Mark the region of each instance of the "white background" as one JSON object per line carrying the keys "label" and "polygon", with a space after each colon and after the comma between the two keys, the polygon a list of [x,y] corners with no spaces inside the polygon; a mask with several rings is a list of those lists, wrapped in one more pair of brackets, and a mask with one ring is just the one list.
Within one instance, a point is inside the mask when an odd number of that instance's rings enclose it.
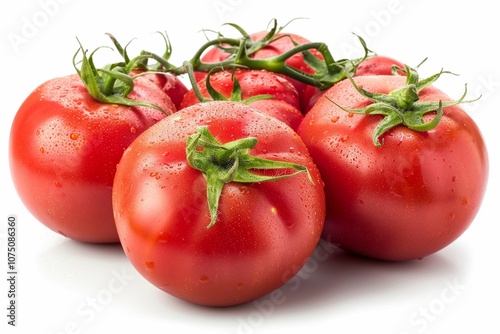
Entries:
{"label": "white background", "polygon": [[[7,326],[7,281],[3,278],[0,286],[1,332],[6,333],[181,333],[185,332],[233,334],[240,333],[276,333],[277,329],[292,333],[492,333],[499,329],[500,276],[497,271],[499,250],[498,201],[500,197],[499,152],[495,145],[499,140],[500,70],[497,51],[499,26],[497,12],[489,0],[459,1],[414,0],[340,1],[199,0],[165,1],[24,0],[3,2],[1,13],[1,59],[2,63],[1,110],[1,233],[0,266],[6,275],[6,223],[9,213],[18,216],[18,327]],[[419,261],[397,264],[376,262],[347,255],[337,250],[321,249],[299,276],[279,290],[279,298],[265,297],[254,303],[228,308],[208,308],[193,305],[171,297],[151,285],[135,272],[119,246],[99,246],[76,243],[52,232],[35,220],[25,209],[14,191],[8,170],[7,147],[11,121],[22,101],[35,87],[48,79],[73,73],[71,59],[78,47],[76,37],[89,49],[110,44],[104,33],[111,32],[123,42],[138,37],[137,46],[148,42],[152,51],[162,53],[162,43],[155,31],[168,31],[174,50],[172,61],[177,64],[190,57],[205,39],[201,29],[230,30],[221,26],[225,22],[236,22],[250,32],[262,31],[273,17],[283,24],[296,17],[306,17],[289,25],[286,31],[299,34],[313,41],[327,42],[335,58],[361,56],[351,32],[362,35],[372,50],[415,66],[427,56],[428,60],[421,68],[423,77],[445,68],[461,76],[443,76],[437,85],[455,99],[461,95],[464,85],[468,83],[470,99],[482,95],[478,102],[464,106],[481,128],[489,148],[491,177],[481,210],[470,228],[454,243],[439,253]],[[104,63],[107,51],[97,61]]]}

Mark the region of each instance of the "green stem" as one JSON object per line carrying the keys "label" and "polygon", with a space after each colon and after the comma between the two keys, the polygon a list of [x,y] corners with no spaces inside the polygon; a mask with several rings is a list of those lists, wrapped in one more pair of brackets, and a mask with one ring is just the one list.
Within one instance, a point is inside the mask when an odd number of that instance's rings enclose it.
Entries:
{"label": "green stem", "polygon": [[[182,66],[175,68],[167,68],[168,71],[176,75],[189,74],[187,64],[196,72],[209,72],[217,70],[228,70],[240,67],[257,70],[265,70],[283,75],[316,87],[322,90],[326,89],[350,75],[354,75],[357,66],[372,53],[367,47],[365,41],[358,36],[360,42],[364,50],[364,54],[361,58],[335,60],[326,44],[322,42],[311,42],[297,45],[293,48],[277,56],[264,59],[258,59],[251,57],[252,54],[272,42],[276,33],[280,31],[276,27],[275,22],[274,29],[261,40],[253,41],[242,29],[235,25],[242,34],[244,38],[237,39],[220,36],[203,44],[189,61],[184,62]],[[201,58],[206,51],[212,47],[223,47],[231,52],[228,58],[220,62],[208,63],[202,62]],[[288,65],[287,60],[298,54],[303,54],[305,60],[314,72],[308,73]],[[311,50],[315,50],[321,54],[322,60],[312,54]]]}
{"label": "green stem", "polygon": [[[313,86],[323,89],[330,87],[337,82],[347,77],[348,74],[342,73],[348,68],[350,72],[354,72],[355,68],[364,58],[354,60],[355,66],[349,68],[341,65],[348,60],[335,61],[330,52],[326,44],[321,42],[312,42],[299,45],[277,56],[263,59],[255,58],[251,58],[246,52],[245,45],[247,40],[239,40],[227,38],[222,38],[216,40],[210,41],[203,45],[193,58],[188,62],[194,71],[203,72],[209,72],[214,70],[231,69],[238,67],[242,67],[257,70],[265,70],[284,75]],[[314,49],[317,50],[322,56],[324,60],[320,60],[321,68],[316,68],[314,73],[310,74],[286,64],[287,60],[293,56],[300,53],[309,52]],[[215,63],[203,63],[200,58],[204,51],[208,48],[220,44],[229,44],[234,46],[239,45],[238,54],[223,61]],[[187,73],[186,62],[182,66],[172,70],[173,74],[180,75]]]}
{"label": "green stem", "polygon": [[108,74],[104,76],[102,91],[103,94],[107,96],[111,95],[115,86],[116,80],[111,74],[112,74],[110,70],[104,69],[104,70],[100,72]]}
{"label": "green stem", "polygon": [[215,47],[218,45],[227,44],[233,46],[241,46],[242,40],[230,38],[219,38],[207,42],[201,46],[195,54],[190,60],[186,62],[180,67],[175,68],[171,71],[173,74],[180,75],[187,73],[185,66],[186,63],[190,63],[192,67],[195,71],[204,72],[209,72],[214,69],[218,68],[222,68],[229,67],[234,64],[234,60],[230,57],[226,60],[216,63],[205,63],[201,61],[202,56],[205,51],[211,47]]}
{"label": "green stem", "polygon": [[[249,137],[222,144],[210,133],[207,127],[203,126],[196,129],[196,133],[188,137],[186,149],[187,160],[190,166],[200,171],[206,176],[207,184],[207,198],[210,214],[210,222],[206,229],[211,228],[217,221],[219,202],[222,191],[225,184],[231,182],[250,183],[271,181],[291,177],[303,172],[307,173],[309,181],[314,184],[311,176],[308,170],[305,166],[284,161],[277,161],[259,158],[249,154],[249,150],[255,147],[258,141],[255,137]],[[258,174],[251,171],[256,170],[263,170],[265,169],[292,169],[296,172],[271,176]]]}

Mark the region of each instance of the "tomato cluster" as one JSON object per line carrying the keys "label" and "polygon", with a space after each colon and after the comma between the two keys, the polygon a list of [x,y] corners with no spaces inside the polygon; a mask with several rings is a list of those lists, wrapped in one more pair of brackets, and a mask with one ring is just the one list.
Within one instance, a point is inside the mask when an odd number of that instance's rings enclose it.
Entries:
{"label": "tomato cluster", "polygon": [[[170,294],[198,304],[220,306],[240,304],[264,296],[288,281],[312,254],[321,237],[347,251],[382,260],[397,261],[420,259],[439,251],[457,239],[469,226],[480,208],[488,177],[488,153],[479,128],[460,106],[466,94],[454,101],[432,84],[445,72],[421,79],[416,69],[388,57],[375,55],[363,44],[366,53],[358,59],[334,60],[325,43],[312,43],[300,35],[282,32],[275,24],[271,30],[248,34],[238,26],[240,38],[227,38],[221,35],[203,45],[191,60],[178,67],[169,63],[170,44],[162,57],[147,51],[132,59],[113,36],[109,35],[124,60],[98,69],[83,47],[79,49],[82,59],[74,61],[77,74],[48,80],[33,91],[19,109],[12,125],[10,141],[10,169],[18,194],[31,213],[47,227],[71,239],[93,243],[120,242],[133,265],[151,283]],[[191,88],[182,82],[182,76],[188,76]]]}

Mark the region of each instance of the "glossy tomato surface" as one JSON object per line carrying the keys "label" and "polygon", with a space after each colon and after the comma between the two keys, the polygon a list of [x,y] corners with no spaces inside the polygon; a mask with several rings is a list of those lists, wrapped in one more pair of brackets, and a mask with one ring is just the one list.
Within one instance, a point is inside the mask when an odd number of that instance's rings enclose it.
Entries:
{"label": "glossy tomato surface", "polygon": [[375,55],[366,59],[360,63],[356,69],[355,76],[378,75],[392,75],[392,70],[393,66],[399,67],[404,69],[405,67],[403,63],[393,58],[386,56],[379,55]]}
{"label": "glossy tomato surface", "polygon": [[[113,202],[117,228],[125,253],[139,272],[154,285],[173,296],[198,304],[217,306],[241,304],[265,295],[281,286],[299,270],[314,250],[320,238],[324,222],[325,209],[323,187],[320,175],[300,137],[288,126],[249,107],[237,102],[218,101],[196,104],[164,119],[138,137],[126,151],[117,169],[113,192]],[[186,159],[186,139],[201,126],[206,126],[216,139],[223,143],[252,136],[259,140],[249,154],[262,158],[293,162],[307,167],[314,183],[303,173],[279,180],[255,183],[226,182],[220,198],[217,221],[209,229],[210,217],[207,201],[207,180],[203,173],[189,165]],[[273,174],[288,173],[285,169],[266,172]]]}
{"label": "glossy tomato surface", "polygon": [[[116,167],[125,149],[139,134],[165,116],[162,112],[152,108],[140,107],[129,107],[99,103],[89,95],[79,76],[75,74],[47,81],[34,90],[26,99],[18,111],[12,125],[10,137],[10,167],[12,178],[19,196],[27,208],[38,220],[51,229],[69,238],[86,242],[119,242],[114,222],[111,201],[111,190]],[[169,98],[158,88],[146,79],[139,78],[128,98],[149,101],[172,113],[175,109]]]}
{"label": "glossy tomato surface", "polygon": [[[183,99],[184,94],[189,90],[179,77],[168,73],[149,73],[144,75],[144,77],[150,80],[157,86],[168,96],[175,106],[177,110],[181,108],[181,103]],[[144,71],[135,70],[130,74],[137,75]]]}
{"label": "glossy tomato surface", "polygon": [[[445,107],[442,119],[435,129],[425,132],[417,132],[401,126],[391,129],[382,136],[383,145],[378,147],[373,144],[371,135],[382,116],[349,113],[338,107],[323,96],[308,113],[298,130],[321,172],[325,184],[327,215],[323,236],[344,249],[375,258],[396,261],[422,258],[442,249],[460,236],[472,222],[481,205],[487,182],[488,170],[487,151],[481,133],[473,120],[458,106]],[[365,107],[371,102],[357,92],[349,80],[344,80],[327,91],[326,96],[347,110]],[[357,85],[370,92],[387,93],[405,85],[405,76],[362,76],[354,78]],[[450,101],[449,97],[437,88],[429,86],[420,91],[420,101]]]}

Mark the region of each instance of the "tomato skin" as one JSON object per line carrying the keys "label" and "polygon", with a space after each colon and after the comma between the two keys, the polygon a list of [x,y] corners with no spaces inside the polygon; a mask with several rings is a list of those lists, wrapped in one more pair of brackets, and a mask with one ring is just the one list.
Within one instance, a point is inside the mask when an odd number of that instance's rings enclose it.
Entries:
{"label": "tomato skin", "polygon": [[[126,147],[144,130],[164,117],[163,113],[155,109],[140,107],[128,107],[99,103],[90,96],[77,74],[64,77],[51,79],[38,87],[28,96],[17,112],[11,128],[9,148],[10,168],[13,181],[19,196],[29,211],[42,223],[51,229],[69,238],[84,242],[101,243],[115,242],[119,240],[114,223],[111,199],[111,191],[116,165]],[[128,97],[132,99],[141,100],[147,99],[168,111],[176,110],[171,101],[156,86],[144,79],[138,79],[134,88]]]}
{"label": "tomato skin", "polygon": [[300,124],[303,119],[303,115],[300,110],[283,101],[279,100],[271,100],[266,99],[262,100],[258,100],[250,103],[248,105],[260,111],[281,121],[289,126],[293,129],[296,130]]}
{"label": "tomato skin", "polygon": [[[185,93],[189,90],[183,82],[176,76],[169,73],[148,73],[143,76],[152,82],[162,90],[168,96],[175,106],[177,110],[181,108],[181,103]],[[137,75],[143,71],[135,70],[130,74]]]}
{"label": "tomato skin", "polygon": [[[312,253],[320,238],[324,222],[324,194],[319,173],[300,138],[293,130],[274,119],[238,102],[215,101],[196,104],[166,118],[142,134],[126,151],[118,166],[113,192],[113,200],[116,224],[125,253],[139,272],[154,285],[173,296],[201,305],[224,306],[245,303],[269,293],[282,285],[298,271]],[[202,125],[206,125],[214,136],[223,143],[254,135],[260,140],[250,154],[263,158],[295,162],[309,167],[314,182],[313,186],[304,173],[289,178],[259,183],[227,183],[223,189],[218,212],[218,220],[211,228],[205,229],[210,221],[206,195],[206,179],[202,173],[188,165],[186,159],[186,138]]]}
{"label": "tomato skin", "polygon": [[[275,74],[264,70],[238,70],[233,73],[241,88],[241,97],[243,101],[251,97],[261,95],[269,95],[273,97],[251,102],[247,104],[265,113],[282,121],[294,129],[296,129],[302,120],[303,116],[300,110],[300,101],[296,89],[292,86],[290,82]],[[229,99],[233,90],[233,75],[232,71],[221,71],[210,76],[210,83],[214,89]],[[200,102],[194,91],[192,89],[185,94],[180,109]],[[211,98],[206,86],[206,79],[202,79],[197,84],[202,97]]]}
{"label": "tomato skin", "polygon": [[[488,174],[488,160],[486,148],[480,131],[472,119],[458,106],[444,107],[443,118],[435,129],[427,132],[416,132],[404,127],[395,127],[381,137],[385,141],[381,147],[375,147],[370,136],[382,116],[371,116],[349,113],[339,108],[325,98],[321,98],[305,117],[298,130],[322,174],[325,185],[327,212],[323,237],[347,250],[378,259],[396,261],[419,259],[434,253],[447,246],[461,235],[469,226],[479,209],[484,195]],[[356,91],[351,83],[346,80],[330,88],[325,94],[347,110],[363,107],[371,103]],[[354,78],[357,84],[369,92],[386,93],[404,85],[406,77],[396,76],[362,76]],[[430,85],[419,93],[421,101],[451,100],[445,93]]]}
{"label": "tomato skin", "polygon": [[302,96],[301,103],[301,108],[302,112],[304,115],[308,113],[311,108],[313,107],[316,102],[324,93],[325,92],[316,87],[312,86],[308,86],[304,91]]}
{"label": "tomato skin", "polygon": [[355,76],[378,75],[392,75],[392,66],[396,66],[404,69],[405,68],[404,64],[397,60],[387,56],[377,55],[366,59],[358,65],[356,69]]}

